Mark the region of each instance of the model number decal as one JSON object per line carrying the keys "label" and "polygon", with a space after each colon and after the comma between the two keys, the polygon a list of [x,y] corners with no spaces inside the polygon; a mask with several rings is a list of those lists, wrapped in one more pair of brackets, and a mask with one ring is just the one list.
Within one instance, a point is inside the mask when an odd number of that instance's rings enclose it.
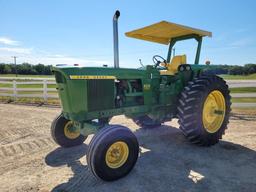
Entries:
{"label": "model number decal", "polygon": [[116,79],[116,77],[114,76],[98,76],[92,75],[94,76],[90,75],[70,75],[70,79]]}

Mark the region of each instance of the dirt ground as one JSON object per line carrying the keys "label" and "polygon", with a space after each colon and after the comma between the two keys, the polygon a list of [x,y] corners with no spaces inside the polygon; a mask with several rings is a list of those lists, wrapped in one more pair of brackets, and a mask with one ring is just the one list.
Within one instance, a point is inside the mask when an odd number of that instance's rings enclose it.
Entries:
{"label": "dirt ground", "polygon": [[5,104],[0,104],[0,192],[8,191],[13,192],[38,191],[42,192],[53,191],[63,191],[67,192],[90,191],[110,192],[115,191],[121,192],[136,191],[149,191],[206,192],[218,191],[222,192],[235,191],[256,192],[256,119],[255,115],[241,115],[237,114],[231,118],[228,130],[220,143],[214,146],[208,148],[195,146],[186,141],[178,127],[177,120],[173,120],[160,127],[150,130],[140,129],[131,121],[122,116],[116,117],[112,120],[112,123],[119,123],[130,127],[135,133],[140,143],[140,156],[135,167],[129,175],[124,178],[114,182],[105,182],[95,179],[87,167],[86,158],[87,145],[91,138],[91,135],[82,146],[67,149],[63,149],[57,146],[50,137],[50,124],[54,117],[60,112],[60,108],[53,108]]}

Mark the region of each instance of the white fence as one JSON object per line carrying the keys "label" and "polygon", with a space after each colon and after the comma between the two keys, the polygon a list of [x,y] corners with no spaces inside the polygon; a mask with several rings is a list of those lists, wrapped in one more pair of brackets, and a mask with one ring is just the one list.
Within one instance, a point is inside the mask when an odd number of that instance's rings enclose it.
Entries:
{"label": "white fence", "polygon": [[[42,98],[46,103],[49,98],[58,98],[56,88],[48,88],[48,85],[56,85],[56,83],[54,79],[50,78],[13,78],[1,77],[0,80],[0,96],[12,97],[12,98],[16,100],[18,98]],[[35,88],[33,87],[29,88],[30,85],[41,85],[42,88]],[[28,88],[19,88],[21,87],[25,87],[21,85],[27,85]]]}

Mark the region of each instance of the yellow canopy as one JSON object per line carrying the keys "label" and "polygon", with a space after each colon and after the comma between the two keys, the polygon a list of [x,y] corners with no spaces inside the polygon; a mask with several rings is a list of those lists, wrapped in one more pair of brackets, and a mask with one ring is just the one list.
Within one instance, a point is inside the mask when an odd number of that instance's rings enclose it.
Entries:
{"label": "yellow canopy", "polygon": [[156,23],[142,28],[125,33],[126,36],[144,40],[158,43],[162,44],[166,44],[168,45],[171,39],[177,37],[183,36],[186,35],[195,34],[201,36],[207,36],[211,37],[213,33],[206,31],[189,27],[169,22],[165,21],[161,21],[161,22]]}

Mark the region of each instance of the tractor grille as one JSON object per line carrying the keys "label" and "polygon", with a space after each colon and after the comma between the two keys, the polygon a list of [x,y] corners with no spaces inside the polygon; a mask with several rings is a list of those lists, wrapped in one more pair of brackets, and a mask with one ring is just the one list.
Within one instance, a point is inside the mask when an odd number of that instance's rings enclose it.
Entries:
{"label": "tractor grille", "polygon": [[105,80],[87,80],[87,89],[88,107],[88,111],[95,111],[100,110],[113,109],[114,107],[114,80],[107,80],[103,79]]}

